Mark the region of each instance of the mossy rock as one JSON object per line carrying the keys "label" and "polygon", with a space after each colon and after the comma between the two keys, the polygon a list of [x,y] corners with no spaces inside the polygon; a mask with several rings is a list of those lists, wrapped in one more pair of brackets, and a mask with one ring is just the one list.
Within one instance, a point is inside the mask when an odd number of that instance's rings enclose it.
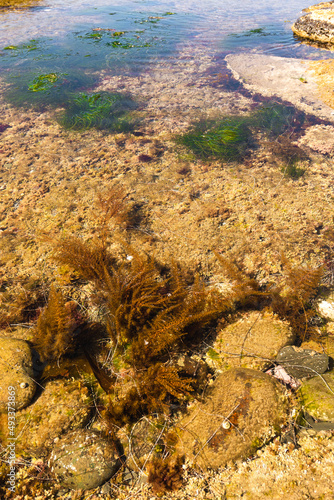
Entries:
{"label": "mossy rock", "polygon": [[305,409],[314,419],[328,421],[334,421],[334,372],[333,370],[320,376],[314,377],[304,382],[299,391],[298,391]]}
{"label": "mossy rock", "polygon": [[208,351],[206,359],[208,364],[215,369],[219,371],[223,371],[232,367],[239,367],[263,370],[270,366],[275,359],[280,349],[285,346],[293,343],[294,339],[293,333],[288,323],[279,319],[275,314],[268,312],[263,312],[255,311],[246,314],[238,321],[229,325],[218,333],[217,337],[211,349]]}
{"label": "mossy rock", "polygon": [[311,349],[319,353],[324,353],[330,358],[328,366],[328,370],[331,370],[333,366],[334,350],[334,338],[331,334],[326,336],[320,337],[316,340],[313,339],[303,342],[300,347],[304,349]]}
{"label": "mossy rock", "polygon": [[18,410],[29,405],[35,393],[36,385],[34,378],[33,359],[32,352],[28,343],[24,340],[2,337],[0,339],[0,410],[7,408],[7,403],[12,402],[11,406]]}
{"label": "mossy rock", "polygon": [[41,0],[0,0],[0,9],[9,8],[19,8],[17,7],[23,8],[27,8],[32,7],[39,4]]}
{"label": "mossy rock", "polygon": [[27,456],[42,457],[48,453],[56,439],[66,431],[72,430],[84,427],[89,420],[91,414],[92,402],[88,389],[78,380],[69,380],[61,379],[47,382],[42,393],[38,398],[31,406],[16,413],[16,453]]}
{"label": "mossy rock", "polygon": [[279,432],[286,419],[286,406],[280,385],[266,374],[254,370],[238,368],[230,370],[220,375],[215,381],[203,403],[196,403],[190,410],[188,416],[181,421],[179,427],[179,443],[177,449],[180,453],[184,453],[189,461],[202,469],[224,467],[228,462],[249,457],[257,449]]}
{"label": "mossy rock", "polygon": [[129,469],[136,472],[142,472],[148,462],[154,457],[161,454],[165,451],[166,447],[164,439],[169,431],[170,421],[163,415],[154,414],[143,417],[134,424],[130,430],[127,425],[120,428],[117,435],[123,447],[126,458],[126,464]]}

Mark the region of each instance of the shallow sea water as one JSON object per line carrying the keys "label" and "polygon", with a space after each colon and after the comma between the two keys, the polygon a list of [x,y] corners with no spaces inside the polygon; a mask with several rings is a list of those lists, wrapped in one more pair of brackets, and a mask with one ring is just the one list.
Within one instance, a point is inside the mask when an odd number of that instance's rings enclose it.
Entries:
{"label": "shallow sea water", "polygon": [[200,47],[212,57],[217,56],[221,58],[228,53],[248,50],[280,56],[316,59],[333,56],[329,52],[302,44],[294,38],[290,25],[310,3],[304,0],[285,1],[277,3],[262,1],[211,0],[204,2],[197,0],[168,2],[156,0],[145,0],[110,2],[105,0],[90,1],[70,0],[46,0],[31,8],[6,11],[0,11],[0,71],[6,76],[22,71],[33,71],[36,75],[51,72],[64,72],[69,68],[89,72],[107,69],[114,74],[145,72],[157,62],[176,59],[183,48],[194,49]]}
{"label": "shallow sea water", "polygon": [[[97,221],[94,200],[100,191],[105,192],[116,183],[122,187],[138,216],[127,234],[133,247],[168,265],[172,258],[186,268],[198,271],[210,283],[219,283],[224,279],[213,249],[222,254],[245,255],[245,271],[262,279],[281,273],[278,255],[282,253],[319,267],[320,256],[314,250],[319,228],[331,227],[333,220],[333,163],[314,165],[305,160],[309,178],[286,179],[283,160],[274,160],[275,150],[268,152],[260,142],[265,134],[257,134],[257,149],[242,165],[219,161],[209,164],[178,153],[172,136],[183,132],[203,114],[215,119],[216,115],[251,116],[262,104],[261,97],[240,90],[239,83],[230,78],[223,61],[227,54],[241,51],[307,59],[332,58],[333,53],[300,43],[292,34],[291,25],[311,2],[304,0],[285,0],[281,2],[222,0],[127,1],[99,0],[42,0],[36,7],[0,12],[0,97],[0,231],[3,235],[6,263],[6,281],[20,284],[21,275],[56,280],[74,290],[73,299],[80,304],[87,304],[87,291],[70,282],[71,275],[58,273],[48,261],[50,249],[34,235],[78,235],[84,238],[95,236]],[[67,131],[58,126],[57,117],[79,93],[104,94],[125,93],[140,103],[134,113],[139,122],[132,134],[114,134],[104,130]],[[29,100],[35,106],[19,108]],[[313,124],[303,116],[305,127]],[[296,118],[303,125],[299,111]],[[276,147],[276,138],[270,141]]]}

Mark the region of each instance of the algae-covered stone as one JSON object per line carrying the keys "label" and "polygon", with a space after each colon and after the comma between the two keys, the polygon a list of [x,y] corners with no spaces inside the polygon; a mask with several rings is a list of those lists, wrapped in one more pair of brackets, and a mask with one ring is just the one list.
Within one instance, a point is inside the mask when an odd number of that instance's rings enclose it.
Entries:
{"label": "algae-covered stone", "polygon": [[32,353],[28,343],[23,340],[1,337],[0,340],[0,410],[5,408],[10,400],[12,406],[17,410],[26,407],[31,401],[35,393],[36,387],[34,376]]}
{"label": "algae-covered stone", "polygon": [[265,442],[280,431],[280,427],[285,419],[285,405],[281,387],[277,382],[264,373],[255,370],[238,368],[229,370],[218,377],[210,389],[207,399],[202,403],[196,403],[187,416],[180,424],[180,442],[177,450],[184,454],[191,462],[203,468],[215,468],[226,465],[229,461],[233,461],[249,456]]}
{"label": "algae-covered stone", "polygon": [[65,432],[71,430],[83,427],[88,422],[91,412],[91,399],[88,389],[78,380],[68,380],[63,379],[46,382],[44,390],[40,396],[30,407],[17,412],[16,417],[16,427],[15,431],[17,439],[16,444],[16,452],[37,457],[46,455],[53,444],[55,439]]}
{"label": "algae-covered stone", "polygon": [[49,463],[52,471],[64,487],[75,489],[90,489],[98,487],[111,478],[117,471],[121,465],[121,461],[115,445],[112,441],[107,440],[100,434],[96,432],[88,430],[78,430],[64,435],[55,446],[51,454]]}
{"label": "algae-covered stone", "polygon": [[324,373],[328,370],[329,359],[326,353],[322,353],[311,349],[304,349],[300,347],[292,346],[285,346],[278,354],[276,360],[278,364],[282,365],[289,375],[295,378],[313,377],[314,375]]}
{"label": "algae-covered stone", "polygon": [[334,371],[331,371],[323,375],[312,378],[304,382],[299,391],[302,400],[306,411],[314,418],[318,420],[334,421]]}
{"label": "algae-covered stone", "polygon": [[322,340],[322,343],[324,350],[329,357],[333,359],[332,360],[331,359],[329,364],[330,368],[333,364],[334,354],[334,338],[332,335],[327,337]]}
{"label": "algae-covered stone", "polygon": [[206,360],[213,368],[222,371],[231,367],[242,367],[262,370],[270,366],[282,347],[293,343],[294,336],[288,323],[279,319],[275,314],[268,312],[261,312],[257,311],[246,314],[238,321],[228,326],[219,332],[212,349],[208,351]]}
{"label": "algae-covered stone", "polygon": [[170,426],[170,421],[169,417],[163,415],[152,414],[143,417],[132,426],[130,432],[128,427],[124,427],[119,430],[117,435],[124,449],[124,453],[127,457],[126,465],[130,469],[137,472],[141,472],[145,469],[145,465],[149,462],[152,457],[166,449],[166,435],[168,431],[168,445],[172,448],[174,443],[173,438],[177,441],[177,437],[173,435],[173,432],[169,432]]}

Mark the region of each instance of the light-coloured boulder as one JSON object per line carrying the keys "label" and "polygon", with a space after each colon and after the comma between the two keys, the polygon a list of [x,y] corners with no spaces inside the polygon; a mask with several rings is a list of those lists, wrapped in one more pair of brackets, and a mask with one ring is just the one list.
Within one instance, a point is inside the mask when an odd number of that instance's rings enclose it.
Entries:
{"label": "light-coloured boulder", "polygon": [[254,311],[244,315],[240,320],[227,326],[219,332],[215,341],[212,347],[207,354],[206,360],[209,365],[219,371],[223,371],[232,367],[239,367],[263,370],[270,366],[281,348],[285,346],[293,343],[294,339],[293,333],[288,323],[279,319],[274,313]]}
{"label": "light-coloured boulder", "polygon": [[25,455],[30,455],[36,457],[45,456],[51,448],[58,437],[65,432],[83,427],[89,420],[91,413],[91,398],[88,389],[78,380],[72,380],[60,379],[45,383],[45,388],[37,400],[27,408],[16,413],[16,451]]}
{"label": "light-coloured boulder", "polygon": [[215,381],[203,403],[198,402],[190,409],[188,415],[180,423],[178,451],[185,454],[191,463],[204,469],[224,466],[229,462],[248,457],[259,447],[280,431],[280,427],[284,423],[286,408],[281,387],[278,382],[269,376],[259,371],[238,368],[229,370],[218,377]]}
{"label": "light-coloured boulder", "polygon": [[324,300],[320,302],[319,303],[317,308],[320,315],[323,317],[332,321],[334,321],[334,304],[333,300],[329,299],[330,300]]}
{"label": "light-coloured boulder", "polygon": [[[330,125],[315,125],[307,128],[304,135],[297,141],[298,145],[302,147],[306,146],[317,152],[318,152],[332,156],[334,155],[334,127]],[[319,314],[327,318],[328,316],[330,319],[334,318],[334,312],[333,303],[328,306],[326,301],[319,304]],[[327,314],[327,310],[329,306],[329,317]]]}
{"label": "light-coloured boulder", "polygon": [[291,27],[296,36],[325,44],[334,44],[334,6],[332,2],[326,2],[309,8],[307,13],[299,18]]}

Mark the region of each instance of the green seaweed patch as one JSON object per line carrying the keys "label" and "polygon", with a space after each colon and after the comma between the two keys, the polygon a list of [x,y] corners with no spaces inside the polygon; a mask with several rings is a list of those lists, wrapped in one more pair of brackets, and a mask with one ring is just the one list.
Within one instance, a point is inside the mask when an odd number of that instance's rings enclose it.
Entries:
{"label": "green seaweed patch", "polygon": [[89,32],[84,34],[85,35],[78,35],[76,36],[80,39],[86,39],[95,41],[99,41],[103,39],[107,34],[107,36],[116,37],[120,37],[126,33],[125,31],[114,31],[113,29],[105,28],[95,28],[97,29],[93,29],[93,32]]}
{"label": "green seaweed patch", "polygon": [[209,350],[208,348],[207,354],[210,359],[216,361],[220,361],[221,359],[221,357],[217,351],[212,348],[210,348]]}
{"label": "green seaweed patch", "polygon": [[113,31],[112,29],[106,28],[105,29],[101,28],[98,31],[94,30],[83,35],[77,35],[78,39],[92,40],[94,43],[101,42],[107,47],[125,49],[138,48],[149,47],[155,44],[155,43],[152,37],[148,39],[144,39],[140,35],[145,34],[145,30],[143,31],[137,31],[132,34],[126,31]]}
{"label": "green seaweed patch", "polygon": [[[291,105],[282,104],[275,102],[268,102],[257,109],[251,114],[243,116],[226,116],[216,120],[202,120],[197,122],[190,127],[189,131],[175,138],[176,143],[186,146],[195,156],[204,160],[216,159],[240,161],[248,154],[249,149],[256,146],[255,135],[260,132],[276,142],[278,138],[283,138],[295,132],[302,126],[305,120],[305,114],[297,110]],[[293,151],[291,157],[284,158],[285,164],[284,170],[287,175],[293,178],[298,178],[305,172],[297,166],[295,160],[302,157]]]}
{"label": "green seaweed patch", "polygon": [[270,32],[266,32],[265,30],[266,29],[261,27],[259,28],[252,29],[239,33],[232,33],[227,36],[229,36],[235,38],[251,37],[255,35],[264,36],[270,36],[271,34]]}
{"label": "green seaweed patch", "polygon": [[164,17],[160,16],[149,16],[148,18],[139,20],[135,20],[134,22],[138,24],[144,24],[148,23],[152,24],[156,24]]}
{"label": "green seaweed patch", "polygon": [[58,121],[65,129],[79,130],[83,130],[95,127],[100,130],[107,130],[117,132],[121,132],[130,131],[135,125],[135,121],[131,115],[131,111],[136,108],[137,104],[133,99],[125,95],[114,93],[101,92],[92,94],[82,93],[79,94],[69,102],[67,108],[63,114],[59,117]]}
{"label": "green seaweed patch", "polygon": [[185,146],[193,152],[195,156],[204,159],[240,160],[246,155],[248,147],[250,146],[252,135],[251,131],[247,124],[247,120],[243,117],[226,117],[217,122],[205,120],[199,122],[192,127],[191,130],[176,138],[176,142]]}
{"label": "green seaweed patch", "polygon": [[50,74],[44,74],[37,76],[39,77],[34,78],[33,82],[28,86],[28,90],[32,92],[50,92],[56,83],[57,82],[58,82],[61,77],[64,77],[68,75],[66,74],[48,73]]}
{"label": "green seaweed patch", "polygon": [[19,52],[24,51],[34,51],[39,49],[38,42],[39,41],[32,39],[34,40],[31,40],[27,43],[23,43],[19,45],[10,45],[3,48],[3,50],[9,51],[13,51],[13,53],[17,56]]}
{"label": "green seaweed patch", "polygon": [[54,72],[38,74],[31,71],[8,75],[5,81],[9,84],[4,93],[4,99],[15,107],[33,108],[41,111],[47,107],[53,107],[64,106],[71,99],[74,94],[83,89],[91,87],[97,83],[97,76],[88,75],[83,72],[61,73]]}
{"label": "green seaweed patch", "polygon": [[269,135],[273,137],[277,137],[288,131],[293,129],[295,125],[298,121],[298,125],[301,126],[304,120],[305,116],[303,113],[297,111],[293,106],[276,103],[268,103],[268,104],[260,107],[252,116],[252,122],[253,126],[263,130]]}
{"label": "green seaweed patch", "polygon": [[296,180],[303,176],[305,172],[305,169],[298,166],[297,161],[293,160],[291,160],[288,164],[282,167],[281,170],[284,175],[285,176],[290,178]]}
{"label": "green seaweed patch", "polygon": [[78,38],[91,39],[98,41],[102,39],[103,35],[102,33],[88,33],[82,36],[78,36],[80,37]]}

